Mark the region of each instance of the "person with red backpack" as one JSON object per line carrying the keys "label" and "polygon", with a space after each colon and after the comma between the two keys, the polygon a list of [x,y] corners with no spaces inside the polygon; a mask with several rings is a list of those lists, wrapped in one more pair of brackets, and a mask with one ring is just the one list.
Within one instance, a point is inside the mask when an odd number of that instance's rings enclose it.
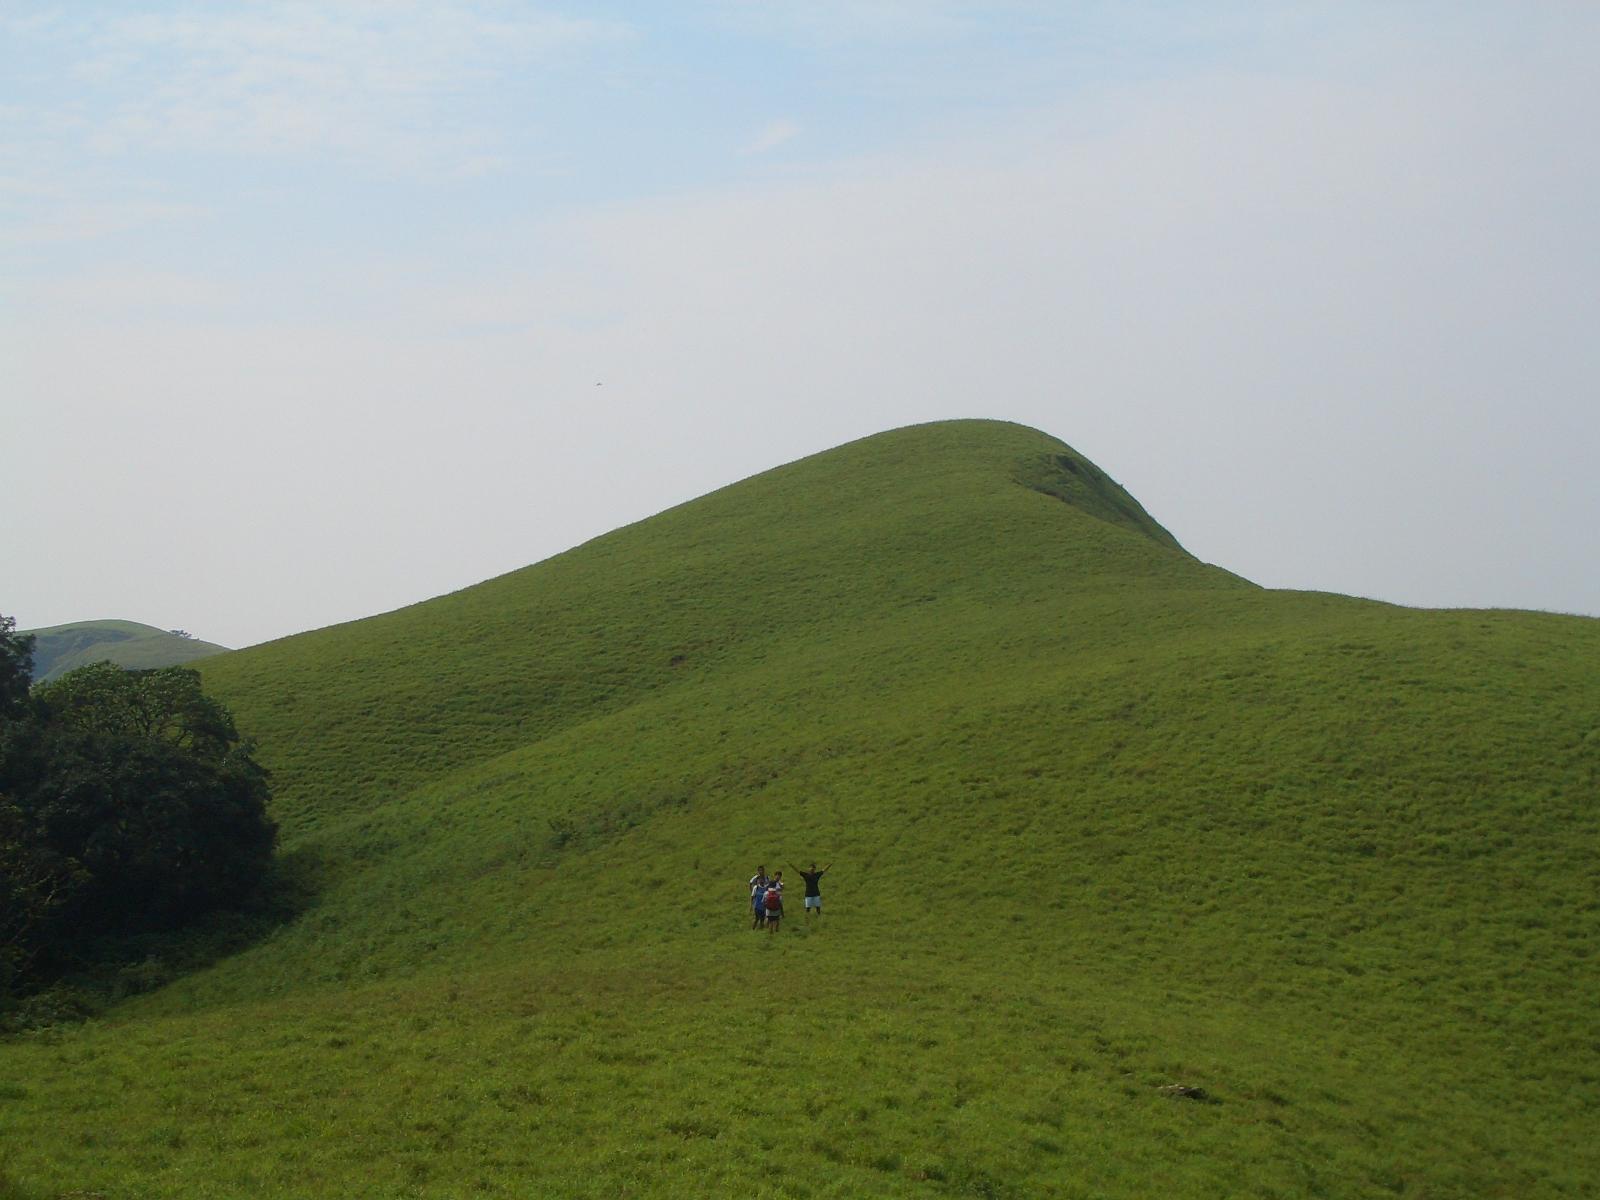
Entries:
{"label": "person with red backpack", "polygon": [[782,872],[778,870],[769,881],[763,900],[763,905],[765,912],[765,922],[770,932],[777,932],[783,914],[782,893],[783,889]]}

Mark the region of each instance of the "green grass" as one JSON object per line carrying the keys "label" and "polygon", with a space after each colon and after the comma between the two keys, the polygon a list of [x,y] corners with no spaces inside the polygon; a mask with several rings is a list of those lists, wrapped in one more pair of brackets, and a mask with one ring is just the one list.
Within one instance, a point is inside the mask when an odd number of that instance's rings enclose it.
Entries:
{"label": "green grass", "polygon": [[19,632],[34,635],[34,677],[37,682],[50,681],[71,670],[97,662],[110,662],[127,669],[147,669],[188,664],[198,659],[224,652],[226,647],[133,622],[116,620],[79,622]]}
{"label": "green grass", "polygon": [[[763,475],[509,576],[396,613],[209,660],[201,668],[276,770],[287,856],[321,888],[311,909],[248,950],[77,1028],[48,1030],[0,1047],[0,1193],[24,1196],[708,1196],[1589,1196],[1600,1179],[1592,1122],[1600,1069],[1596,1036],[1600,622],[1519,612],[1418,612],[1330,595],[1268,592],[1187,556],[1139,506],[1067,447],[1019,426],[961,421],[888,433]],[[756,867],[833,860],[821,924],[750,932],[741,883]],[[1214,1103],[1164,1097],[1168,1083],[1201,1085]]]}

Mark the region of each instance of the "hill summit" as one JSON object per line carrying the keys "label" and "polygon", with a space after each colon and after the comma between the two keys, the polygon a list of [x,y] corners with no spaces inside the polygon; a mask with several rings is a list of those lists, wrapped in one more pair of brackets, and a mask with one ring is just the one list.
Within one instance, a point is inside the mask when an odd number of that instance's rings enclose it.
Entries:
{"label": "hill summit", "polygon": [[[951,610],[979,637],[986,604],[1032,586],[1073,592],[1153,589],[1163,585],[1255,591],[1251,584],[1195,560],[1118,485],[1068,445],[1019,425],[972,420],[916,427],[872,438],[743,481],[521,571],[383,616],[311,633],[213,662],[206,676],[236,704],[241,724],[283,748],[277,767],[281,802],[290,811],[314,792],[317,811],[367,806],[423,778],[544,738],[665,690],[696,689],[706,676],[793,649],[807,657],[820,645],[923,624]],[[333,725],[316,739],[287,736],[314,709]]]}
{"label": "hill summit", "polygon": [[[1522,612],[1421,612],[1331,595],[1268,591],[1192,557],[1109,476],[1063,442],[1022,426],[973,420],[899,429],[772,470],[509,575],[396,612],[206,660],[200,668],[273,770],[287,866],[317,888],[309,909],[261,944],[51,1043],[0,1046],[0,1076],[29,1081],[3,1112],[15,1186],[151,1194],[982,1196],[1583,1195],[1600,1177],[1582,1103],[1600,1071],[1592,1030],[1596,884],[1600,622]],[[826,864],[824,917],[791,908],[778,933],[751,929],[747,880],[760,865],[787,874]],[[85,1100],[90,1075],[120,1088]]]}
{"label": "hill summit", "polygon": [[17,632],[35,637],[34,656],[34,681],[50,681],[71,670],[96,662],[110,662],[128,669],[147,669],[186,664],[211,655],[225,652],[226,647],[194,638],[184,631],[164,630],[134,622],[118,620],[99,620],[73,623]]}

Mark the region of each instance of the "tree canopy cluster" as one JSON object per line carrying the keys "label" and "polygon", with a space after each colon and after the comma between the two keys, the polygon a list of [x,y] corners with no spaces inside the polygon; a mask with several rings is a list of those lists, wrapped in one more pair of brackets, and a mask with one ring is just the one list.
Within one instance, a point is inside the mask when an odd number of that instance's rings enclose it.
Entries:
{"label": "tree canopy cluster", "polygon": [[0,993],[20,991],[76,965],[89,946],[120,935],[180,927],[215,909],[240,905],[258,888],[272,859],[277,829],[267,814],[268,780],[224,705],[202,693],[198,672],[180,667],[131,672],[106,662],[87,666],[31,689],[32,638],[16,635],[14,619],[0,615]]}

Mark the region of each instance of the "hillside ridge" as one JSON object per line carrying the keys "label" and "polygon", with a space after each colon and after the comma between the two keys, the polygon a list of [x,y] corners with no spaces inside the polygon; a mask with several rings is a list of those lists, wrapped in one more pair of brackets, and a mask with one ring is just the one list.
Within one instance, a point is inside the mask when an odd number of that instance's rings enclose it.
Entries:
{"label": "hillside ridge", "polygon": [[[877,621],[910,607],[986,589],[968,568],[989,553],[982,544],[1010,528],[1052,532],[1061,554],[1052,571],[1070,588],[1116,587],[1124,575],[1189,575],[1193,586],[1254,586],[1193,559],[1118,486],[1068,445],[1034,429],[1007,422],[972,420],[934,423],[888,431],[755,475],[506,575],[388,613],[236,652],[203,668],[225,695],[238,688],[241,727],[257,730],[266,744],[317,706],[318,692],[332,687],[353,696],[343,713],[327,714],[324,744],[368,763],[367,800],[342,788],[320,795],[323,809],[371,803],[371,796],[552,734],[572,721],[609,712],[658,689],[676,687],[713,663],[759,652],[762,643],[823,622]],[[920,555],[934,536],[941,544],[921,569],[864,592],[854,582],[897,547]],[[281,803],[298,806],[312,753],[277,762]],[[419,759],[406,746],[434,732],[446,712],[462,740]],[[1061,469],[1055,458],[1070,457],[1082,474]],[[268,668],[280,683],[263,688]]]}
{"label": "hillside ridge", "polygon": [[136,622],[110,619],[75,622],[17,632],[35,637],[33,677],[35,682],[48,682],[73,669],[97,662],[110,662],[129,669],[147,669],[186,664],[208,656],[227,652],[228,648],[172,630],[164,630]]}

